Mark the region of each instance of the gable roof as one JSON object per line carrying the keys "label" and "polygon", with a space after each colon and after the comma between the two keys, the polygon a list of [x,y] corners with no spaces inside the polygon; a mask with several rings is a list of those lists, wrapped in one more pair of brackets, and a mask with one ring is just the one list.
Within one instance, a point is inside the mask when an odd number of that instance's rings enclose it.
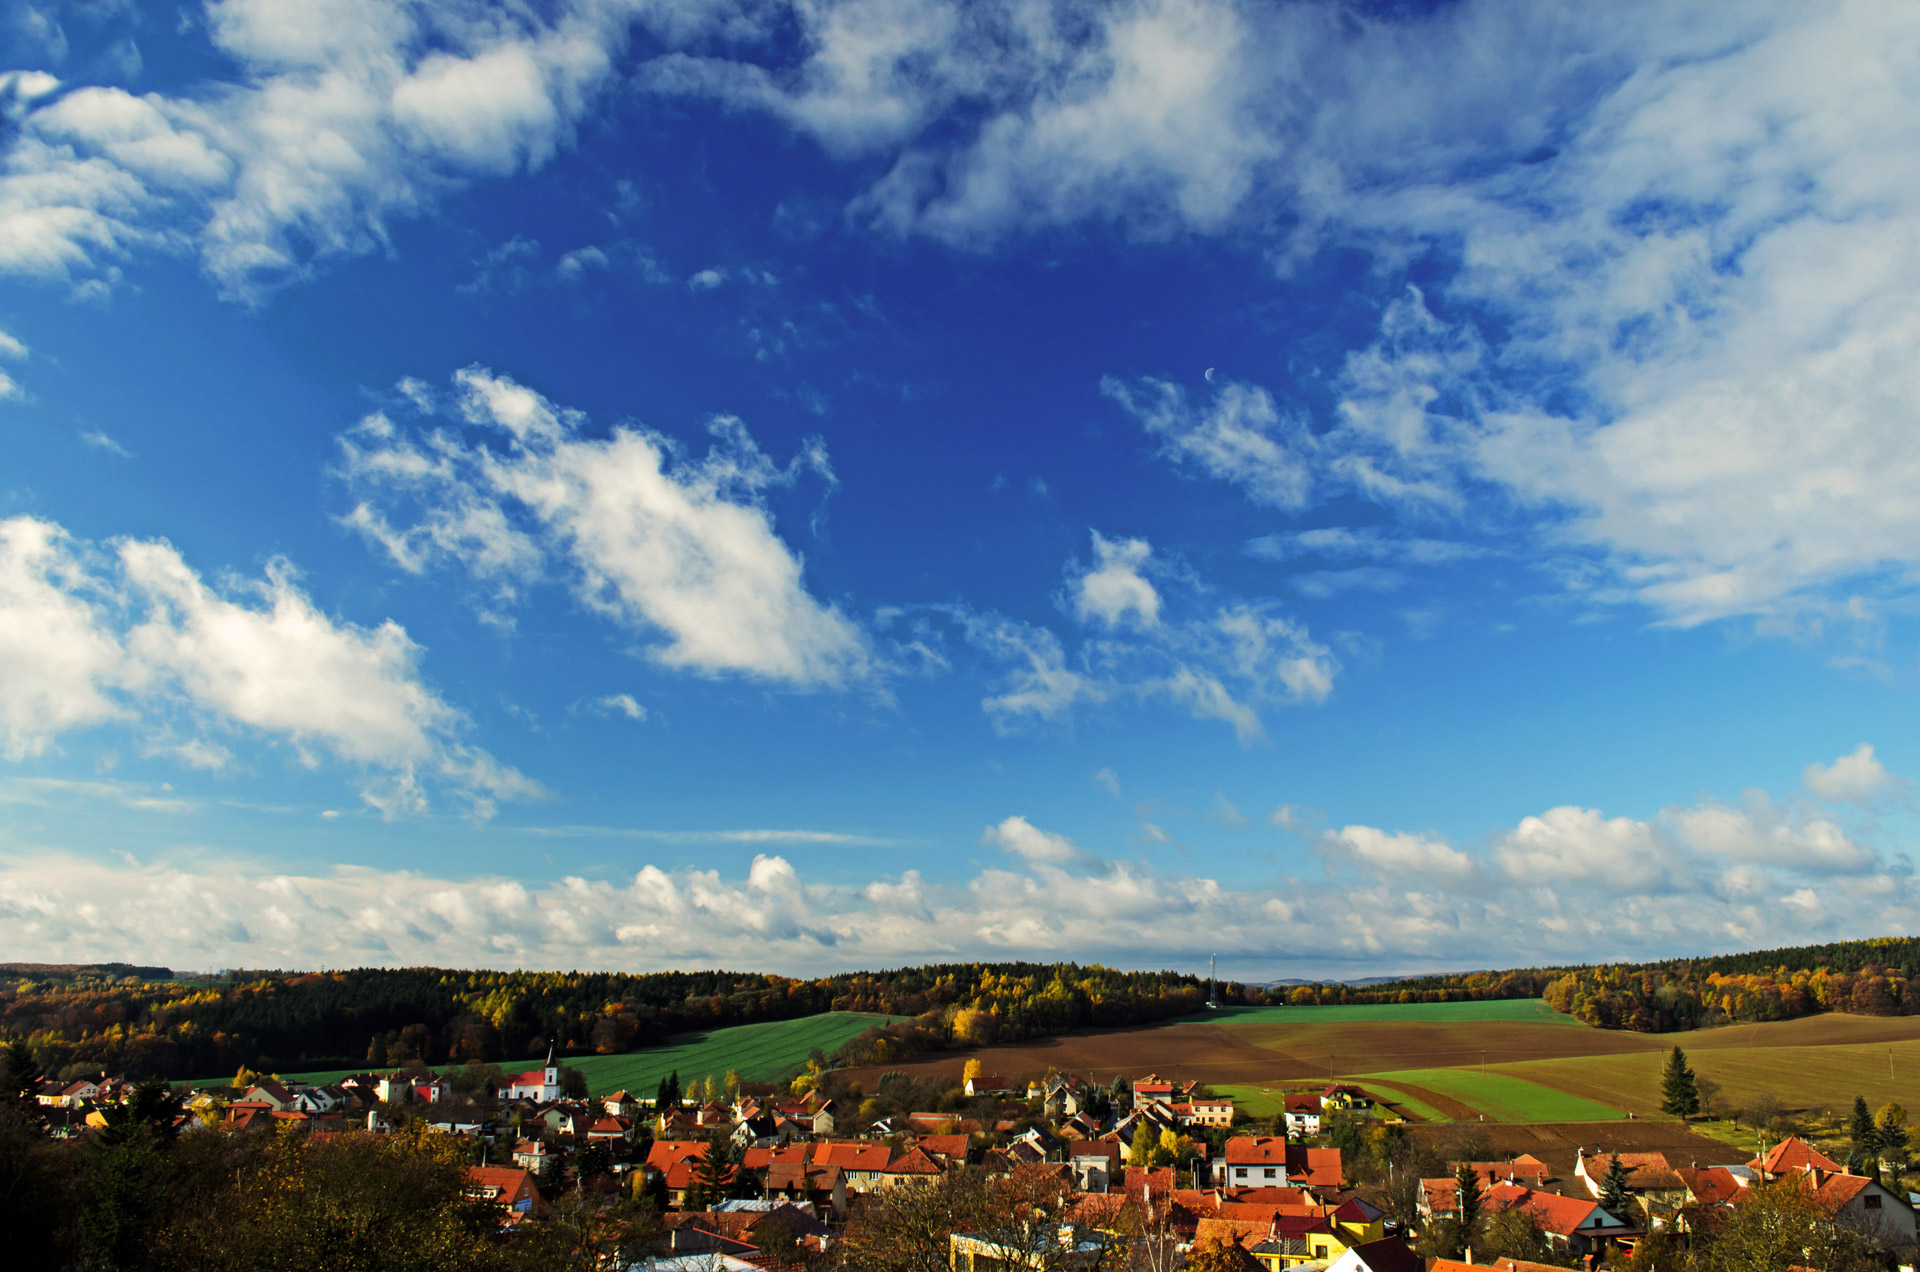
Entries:
{"label": "gable roof", "polygon": [[1765,1157],[1753,1159],[1746,1165],[1769,1175],[1776,1175],[1812,1169],[1839,1173],[1840,1166],[1797,1137],[1789,1136],[1774,1147]]}
{"label": "gable roof", "polygon": [[683,1161],[704,1158],[710,1146],[706,1141],[655,1140],[650,1148],[645,1163],[648,1168],[665,1172]]}
{"label": "gable roof", "polygon": [[1517,1209],[1527,1212],[1544,1232],[1565,1237],[1572,1234],[1597,1214],[1617,1220],[1621,1218],[1603,1210],[1597,1202],[1538,1191],[1512,1184],[1498,1184],[1486,1192],[1484,1202],[1490,1211]]}
{"label": "gable roof", "polygon": [[1227,1165],[1288,1165],[1288,1141],[1283,1137],[1257,1136],[1236,1136],[1228,1140],[1224,1147],[1224,1159]]}
{"label": "gable roof", "polygon": [[1680,1168],[1675,1172],[1697,1205],[1716,1205],[1730,1203],[1742,1193],[1742,1186],[1738,1178],[1725,1166],[1702,1168]]}
{"label": "gable roof", "polygon": [[1351,1247],[1350,1251],[1369,1272],[1424,1272],[1425,1260],[1415,1253],[1399,1237],[1388,1237]]}
{"label": "gable roof", "polygon": [[1285,1151],[1289,1179],[1312,1187],[1340,1188],[1344,1181],[1344,1168],[1341,1150],[1337,1148],[1313,1148],[1301,1145],[1291,1145]]}
{"label": "gable roof", "polygon": [[1617,1154],[1598,1153],[1582,1159],[1582,1166],[1590,1184],[1597,1192],[1611,1167],[1613,1157],[1617,1155],[1629,1173],[1628,1187],[1637,1190],[1678,1188],[1683,1185],[1664,1154],[1656,1152],[1622,1152]]}

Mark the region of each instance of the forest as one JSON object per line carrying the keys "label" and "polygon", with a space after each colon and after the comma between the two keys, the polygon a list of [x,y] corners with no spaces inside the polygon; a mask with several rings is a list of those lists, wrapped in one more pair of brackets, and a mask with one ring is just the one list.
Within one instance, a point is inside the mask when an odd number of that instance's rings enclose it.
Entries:
{"label": "forest", "polygon": [[861,1041],[869,1051],[877,1041],[888,1059],[931,1047],[1017,1040],[1076,1029],[1145,1023],[1200,1010],[1205,1000],[1204,980],[1169,972],[1123,972],[1092,965],[1006,963],[937,965],[809,979],[736,972],[601,973],[369,968],[321,972],[259,970],[177,978],[164,968],[7,965],[0,991],[0,1042],[25,1041],[46,1073],[67,1077],[102,1071],[136,1077],[199,1078],[231,1073],[241,1066],[260,1072],[514,1060],[543,1054],[551,1038],[563,1054],[613,1054],[659,1044],[677,1033],[836,1011],[877,1012],[914,1019]]}

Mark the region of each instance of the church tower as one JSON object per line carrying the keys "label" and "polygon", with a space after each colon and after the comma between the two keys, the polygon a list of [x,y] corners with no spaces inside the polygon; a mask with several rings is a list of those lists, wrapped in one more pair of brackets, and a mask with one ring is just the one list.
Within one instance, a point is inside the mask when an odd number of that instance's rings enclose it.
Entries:
{"label": "church tower", "polygon": [[554,1056],[555,1042],[550,1040],[549,1052],[544,1067],[543,1085],[547,1088],[545,1095],[546,1100],[557,1100],[560,1096],[560,1086],[559,1069]]}

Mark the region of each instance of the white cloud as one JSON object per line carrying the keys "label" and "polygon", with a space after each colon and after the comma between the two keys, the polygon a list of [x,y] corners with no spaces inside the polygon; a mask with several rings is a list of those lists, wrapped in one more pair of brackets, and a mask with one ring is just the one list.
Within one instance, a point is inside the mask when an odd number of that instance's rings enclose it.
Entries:
{"label": "white cloud", "polygon": [[1248,556],[1275,561],[1315,558],[1336,561],[1364,560],[1419,565],[1444,564],[1485,555],[1486,550],[1476,545],[1447,540],[1396,535],[1380,527],[1331,526],[1301,531],[1278,532],[1252,539],[1242,546]]}
{"label": "white cloud", "polygon": [[1878,868],[1878,857],[1870,848],[1853,840],[1835,822],[1824,817],[1798,815],[1755,793],[1739,809],[1709,802],[1693,809],[1669,811],[1669,816],[1681,841],[1698,850],[1752,863],[1840,873],[1859,873]]}
{"label": "white cloud", "polygon": [[763,495],[811,470],[832,481],[824,450],[814,441],[785,469],[774,466],[737,419],[716,416],[708,426],[714,442],[704,458],[693,459],[667,436],[624,424],[602,440],[584,435],[584,418],[503,377],[473,367],[455,376],[453,402],[464,424],[493,431],[500,445],[469,444],[445,427],[401,427],[384,415],[371,416],[341,439],[345,477],[366,499],[343,519],[413,573],[449,559],[477,577],[514,588],[536,581],[548,560],[558,560],[584,603],[622,625],[663,637],[650,653],[662,665],[706,674],[739,673],[800,688],[837,688],[868,680],[878,673],[865,634],[837,608],[817,602],[802,582],[803,562],[777,534]]}
{"label": "white cloud", "polygon": [[4,730],[0,752],[12,761],[44,752],[59,734],[126,715],[111,691],[137,676],[109,627],[110,591],[93,578],[77,547],[59,526],[31,518],[0,520],[0,730]]}
{"label": "white cloud", "polygon": [[622,693],[595,698],[590,704],[596,712],[607,715],[620,714],[634,721],[644,721],[648,714],[645,708],[630,694]]}
{"label": "white cloud", "polygon": [[728,277],[726,270],[710,267],[701,270],[690,276],[687,281],[688,289],[698,292],[717,289],[725,283]]}
{"label": "white cloud", "polygon": [[1349,825],[1327,835],[1326,849],[1330,854],[1349,857],[1371,868],[1391,872],[1459,879],[1471,873],[1474,864],[1467,855],[1440,839],[1421,834],[1389,832],[1362,825]]}
{"label": "white cloud", "polygon": [[1110,375],[1102,380],[1101,393],[1118,403],[1161,443],[1163,455],[1202,474],[1243,486],[1254,502],[1289,510],[1304,508],[1311,498],[1313,483],[1311,468],[1317,443],[1303,420],[1281,413],[1266,389],[1225,381],[1216,382],[1211,402],[1201,407],[1190,403],[1184,387],[1147,377],[1132,386]]}
{"label": "white cloud", "polygon": [[213,589],[164,541],[119,540],[109,556],[76,544],[58,526],[26,517],[0,522],[0,722],[8,759],[41,754],[61,735],[112,720],[135,721],[156,733],[150,751],[171,754],[196,767],[222,767],[229,752],[206,733],[242,734],[289,744],[310,764],[326,753],[366,773],[362,797],[388,814],[423,808],[429,781],[460,791],[483,816],[495,799],[537,797],[540,786],[460,739],[466,720],[428,688],[418,673],[420,649],[391,620],[371,629],[331,618],[315,608],[283,561],[270,564],[263,580]]}
{"label": "white cloud", "polygon": [[81,440],[87,445],[120,458],[131,458],[131,452],[116,440],[99,430],[91,430],[81,433]]}
{"label": "white cloud", "polygon": [[[476,877],[342,866],[308,873],[262,859],[106,860],[51,851],[0,857],[0,924],[52,959],[133,957],[185,966],[362,964],[641,968],[710,963],[814,972],[938,960],[1007,957],[1095,960],[1126,966],[1202,966],[1209,952],[1232,950],[1231,975],[1340,974],[1658,957],[1912,929],[1920,917],[1897,859],[1828,887],[1831,867],[1727,856],[1688,845],[1676,812],[1642,821],[1569,806],[1546,811],[1478,850],[1428,835],[1351,825],[1314,840],[1333,877],[1231,882],[1102,857],[1076,838],[1014,816],[988,827],[980,840],[1004,855],[972,872],[914,870],[865,878],[809,878],[789,859],[764,852],[735,867],[643,865],[617,879]],[[186,816],[191,804],[164,790],[112,782],[34,784],[0,782],[0,799],[16,802],[100,799],[158,816]],[[792,831],[724,832],[658,832],[674,843],[843,842]]]}
{"label": "white cloud", "polygon": [[1065,836],[1044,831],[1034,826],[1023,816],[1011,816],[985,830],[981,837],[982,844],[991,844],[1031,864],[1061,866],[1083,863],[1092,859]]}
{"label": "white cloud", "polygon": [[1142,572],[1151,559],[1151,547],[1145,539],[1108,539],[1092,531],[1094,566],[1070,582],[1069,593],[1073,612],[1082,622],[1097,621],[1113,629],[1131,623],[1150,628],[1159,622],[1160,596]]}
{"label": "white cloud", "polygon": [[[562,146],[608,82],[632,20],[649,9],[628,0],[567,0],[538,14],[441,5],[392,6],[368,0],[218,0],[206,7],[212,49],[236,67],[231,82],[195,86],[179,95],[135,95],[104,85],[60,94],[50,76],[11,76],[4,96],[20,126],[0,168],[0,269],[55,278],[113,277],[113,262],[138,248],[197,251],[206,270],[229,296],[251,299],[329,259],[371,251],[386,242],[389,219],[417,215],[468,178],[538,168]],[[702,24],[691,11],[660,15],[662,23],[692,37]]]}
{"label": "white cloud", "polygon": [[1839,757],[1829,765],[1809,764],[1803,772],[1802,779],[1808,790],[1826,799],[1865,803],[1895,782],[1878,759],[1871,744],[1862,743],[1853,752]]}
{"label": "white cloud", "polygon": [[1493,858],[1508,876],[1520,882],[1563,886],[1570,882],[1615,883],[1642,893],[1657,893],[1686,886],[1687,862],[1655,824],[1624,817],[1606,818],[1596,810],[1564,805],[1523,819],[1514,830],[1495,839]]}

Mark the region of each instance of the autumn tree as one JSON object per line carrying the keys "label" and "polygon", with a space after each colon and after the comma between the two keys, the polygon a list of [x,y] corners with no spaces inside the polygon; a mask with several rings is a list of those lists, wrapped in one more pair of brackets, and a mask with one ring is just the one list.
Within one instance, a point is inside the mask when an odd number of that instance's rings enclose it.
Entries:
{"label": "autumn tree", "polygon": [[1814,1267],[1826,1272],[1865,1272],[1882,1267],[1882,1252],[1871,1237],[1839,1223],[1798,1179],[1787,1179],[1748,1188],[1695,1260],[1704,1272],[1789,1272],[1793,1268]]}

